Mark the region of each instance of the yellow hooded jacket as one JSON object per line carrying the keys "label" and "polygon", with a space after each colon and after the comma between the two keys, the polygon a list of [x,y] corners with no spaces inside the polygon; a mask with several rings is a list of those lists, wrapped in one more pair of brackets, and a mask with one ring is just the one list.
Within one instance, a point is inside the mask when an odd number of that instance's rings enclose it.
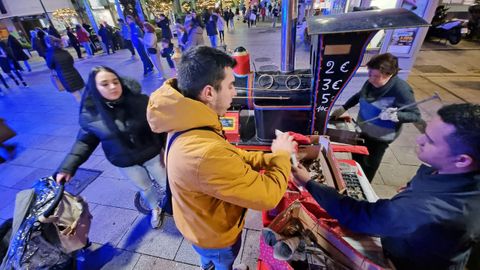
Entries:
{"label": "yellow hooded jacket", "polygon": [[[247,152],[232,146],[222,137],[222,127],[217,114],[203,103],[183,96],[176,88],[176,79],[168,81],[151,95],[147,111],[147,118],[153,132],[169,132],[169,137],[176,132],[190,130],[178,136],[168,152],[167,167],[169,182],[173,198],[173,214],[176,225],[185,238],[197,246],[204,248],[223,248],[233,245],[240,235],[244,225],[245,209],[265,210],[274,208],[285,193],[291,169],[289,154],[285,150],[274,154],[265,154],[261,152]],[[258,173],[261,169],[265,170],[263,174]],[[194,129],[207,127],[209,129]]]}

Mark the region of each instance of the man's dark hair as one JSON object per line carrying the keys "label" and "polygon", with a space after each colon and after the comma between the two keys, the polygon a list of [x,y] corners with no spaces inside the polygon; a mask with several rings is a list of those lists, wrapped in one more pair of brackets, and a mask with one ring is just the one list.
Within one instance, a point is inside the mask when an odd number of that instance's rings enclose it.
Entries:
{"label": "man's dark hair", "polygon": [[205,46],[199,46],[191,49],[184,53],[178,68],[178,87],[182,94],[186,97],[197,100],[200,93],[205,86],[210,85],[216,90],[219,90],[221,82],[225,79],[225,68],[229,67],[233,68],[236,64],[236,60],[220,50]]}
{"label": "man's dark hair", "polygon": [[399,70],[398,63],[398,58],[393,55],[389,53],[384,53],[386,54],[381,54],[373,57],[371,60],[367,62],[367,68],[370,69],[375,69],[379,70],[382,74],[389,75],[395,75],[397,74]]}
{"label": "man's dark hair", "polygon": [[466,154],[473,158],[479,167],[480,163],[480,104],[464,103],[462,104],[453,104],[442,107],[437,113],[440,117],[442,121],[455,127],[455,132],[448,136],[446,139],[453,154]]}

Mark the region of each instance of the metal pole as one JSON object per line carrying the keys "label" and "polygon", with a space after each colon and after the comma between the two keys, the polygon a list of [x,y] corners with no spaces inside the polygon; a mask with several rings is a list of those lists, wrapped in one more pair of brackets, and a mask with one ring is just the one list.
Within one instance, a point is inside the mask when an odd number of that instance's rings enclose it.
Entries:
{"label": "metal pole", "polygon": [[53,27],[53,24],[47,11],[42,1],[43,0],[39,0],[39,1],[41,5],[45,15],[51,26],[52,25]]}
{"label": "metal pole", "polygon": [[295,63],[295,43],[296,37],[297,11],[297,0],[282,0],[282,18],[281,41],[281,72],[286,73],[293,72]]}
{"label": "metal pole", "polygon": [[96,34],[97,33],[98,35],[98,30],[99,30],[94,16],[92,11],[91,8],[90,4],[88,0],[84,0],[84,3],[85,9],[89,18],[91,24]]}
{"label": "metal pole", "polygon": [[135,5],[137,13],[139,19],[142,23],[145,22],[145,19],[141,3],[141,1],[139,0],[134,1],[136,2]]}

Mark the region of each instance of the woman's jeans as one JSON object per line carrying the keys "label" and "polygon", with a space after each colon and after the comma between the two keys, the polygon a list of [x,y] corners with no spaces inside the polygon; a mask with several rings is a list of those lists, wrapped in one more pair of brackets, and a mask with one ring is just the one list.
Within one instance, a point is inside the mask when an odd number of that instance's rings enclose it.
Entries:
{"label": "woman's jeans", "polygon": [[81,43],[85,50],[87,54],[87,55],[92,56],[93,54],[92,50],[90,46],[90,43],[88,42],[83,42]]}
{"label": "woman's jeans", "polygon": [[153,209],[158,206],[161,199],[158,195],[153,186],[152,178],[164,189],[166,185],[166,170],[162,166],[160,160],[160,155],[158,155],[153,158],[145,162],[141,165],[136,165],[128,167],[119,168],[120,172],[141,192],[143,198],[148,202],[151,209]]}
{"label": "woman's jeans", "polygon": [[239,253],[241,247],[242,239],[242,235],[240,234],[236,243],[229,247],[224,248],[212,249],[203,248],[193,245],[194,250],[200,255],[201,263],[201,268],[204,269],[227,270],[233,269],[233,265],[235,260]]}
{"label": "woman's jeans", "polygon": [[157,53],[153,54],[148,53],[150,59],[153,64],[157,70],[159,74],[159,76],[164,76],[163,68],[161,62],[160,56],[157,50]]}
{"label": "woman's jeans", "polygon": [[214,36],[208,36],[210,40],[211,44],[211,47],[216,48],[217,46],[217,35],[212,35]]}

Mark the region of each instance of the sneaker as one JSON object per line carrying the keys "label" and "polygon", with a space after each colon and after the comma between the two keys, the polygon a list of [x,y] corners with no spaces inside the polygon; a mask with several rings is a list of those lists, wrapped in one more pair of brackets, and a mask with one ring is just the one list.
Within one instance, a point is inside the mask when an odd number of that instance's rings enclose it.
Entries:
{"label": "sneaker", "polygon": [[152,228],[155,229],[160,229],[163,225],[165,215],[161,208],[159,207],[154,208],[151,213],[151,218],[150,223]]}
{"label": "sneaker", "polygon": [[248,270],[249,268],[246,264],[242,263],[238,264],[233,266],[233,270]]}

